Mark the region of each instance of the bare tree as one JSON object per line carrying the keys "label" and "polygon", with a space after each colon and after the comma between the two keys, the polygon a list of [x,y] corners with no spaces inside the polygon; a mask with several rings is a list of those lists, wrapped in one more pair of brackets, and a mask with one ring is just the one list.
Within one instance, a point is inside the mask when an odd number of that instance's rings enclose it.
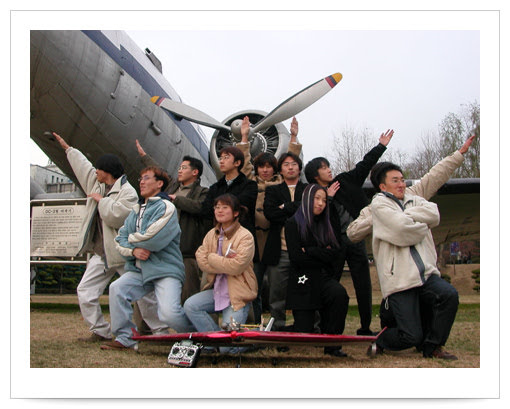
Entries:
{"label": "bare tree", "polygon": [[[480,104],[476,101],[467,105],[462,105],[459,113],[448,113],[443,119],[438,126],[437,132],[430,131],[421,137],[421,142],[414,152],[409,155],[393,145],[385,152],[381,160],[393,162],[401,167],[406,178],[413,179],[419,179],[425,174],[439,161],[461,147],[467,138],[474,133],[478,136],[465,156],[464,164],[454,173],[453,177],[467,178],[472,177],[476,178],[480,177],[480,146],[479,142],[480,128]],[[330,162],[332,171],[335,175],[342,172],[351,170],[378,142],[378,135],[372,130],[366,127],[356,129],[352,126],[347,126],[338,133],[334,133],[333,144],[330,153],[325,155]]]}
{"label": "bare tree", "polygon": [[421,144],[410,160],[406,165],[407,174],[406,177],[412,179],[418,179],[427,173],[429,169],[437,163],[440,159],[439,144],[439,137],[429,132],[425,135],[421,137]]}
{"label": "bare tree", "polygon": [[453,176],[459,178],[480,177],[480,147],[479,143],[480,127],[480,106],[476,101],[467,105],[462,105],[459,113],[448,113],[443,119],[438,127],[438,135],[428,133],[422,140],[422,144],[418,150],[413,154],[407,167],[410,173],[407,177],[414,178],[418,178],[425,174],[433,165],[456,150],[460,148],[468,137],[475,133],[477,137],[469,151],[466,153],[464,162],[460,168],[456,170]]}
{"label": "bare tree", "polygon": [[335,175],[342,172],[347,171],[355,167],[356,163],[360,161],[367,152],[377,144],[377,140],[373,134],[373,132],[367,128],[357,130],[350,126],[346,126],[339,135],[334,133],[332,152],[332,155],[328,155],[332,170]]}
{"label": "bare tree", "polygon": [[[365,155],[374,147],[378,144],[379,136],[372,129],[365,127],[357,129],[351,126],[347,126],[338,134],[334,134],[332,153],[325,155],[330,162],[330,166],[334,175],[353,169],[358,162],[362,160]],[[408,155],[399,149],[393,147],[385,152],[382,160],[394,162],[399,165],[404,169],[408,160]]]}

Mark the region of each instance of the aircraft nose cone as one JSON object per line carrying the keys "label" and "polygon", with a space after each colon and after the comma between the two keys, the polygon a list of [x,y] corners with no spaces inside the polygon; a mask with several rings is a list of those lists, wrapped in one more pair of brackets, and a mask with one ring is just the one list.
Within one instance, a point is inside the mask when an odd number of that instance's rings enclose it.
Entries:
{"label": "aircraft nose cone", "polygon": [[242,120],[238,119],[235,119],[231,124],[231,130],[234,135],[241,135],[241,130]]}

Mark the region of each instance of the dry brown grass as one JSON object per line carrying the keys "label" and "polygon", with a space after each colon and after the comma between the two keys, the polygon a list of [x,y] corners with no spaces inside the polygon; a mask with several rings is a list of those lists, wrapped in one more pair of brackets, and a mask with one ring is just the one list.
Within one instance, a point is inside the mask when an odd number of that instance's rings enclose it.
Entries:
{"label": "dry brown grass", "polygon": [[[390,352],[372,359],[366,355],[368,344],[346,344],[343,349],[349,354],[349,358],[336,358],[324,355],[322,348],[312,347],[293,347],[287,352],[278,352],[274,347],[243,355],[241,359],[241,366],[255,368],[273,367],[273,360],[277,359],[277,367],[294,368],[466,368],[480,368],[480,314],[479,297],[472,289],[473,283],[470,276],[470,271],[479,265],[456,266],[456,273],[448,272],[460,295],[461,305],[446,348],[459,357],[459,361],[447,361],[432,359],[425,359],[413,349],[400,352]],[[89,333],[78,309],[72,306],[55,311],[38,307],[31,310],[31,336],[30,361],[33,368],[174,368],[165,361],[170,349],[169,345],[140,344],[138,352],[130,351],[101,351],[98,343],[79,342],[78,337],[86,337]],[[234,367],[240,362],[238,357],[203,355],[199,361],[198,367]],[[61,304],[77,304],[76,295],[55,296],[51,295],[32,295],[31,302],[35,305],[56,303]],[[351,307],[346,323],[345,334],[355,334],[359,321],[356,310]],[[352,288],[352,284],[348,276],[341,279],[351,297],[351,305],[355,304]],[[379,304],[380,298],[377,280],[373,280],[374,286],[374,305]],[[373,319],[373,330],[379,329],[378,316]],[[107,306],[108,298],[103,295],[100,302]]]}
{"label": "dry brown grass", "polygon": [[[78,341],[79,337],[87,336],[88,332],[79,312],[51,312],[37,309],[31,311],[31,356],[30,360],[32,368],[150,368],[173,367],[165,361],[171,346],[145,343],[140,344],[138,352],[130,351],[104,351],[99,348],[100,344]],[[372,359],[366,356],[367,344],[348,344],[343,347],[350,357],[341,359],[323,355],[322,348],[312,347],[292,347],[289,352],[279,352],[274,348],[268,348],[254,353],[244,354],[241,359],[242,367],[272,367],[274,358],[277,358],[277,367],[298,368],[308,367],[321,368],[343,367],[354,368],[440,368],[444,367],[461,368],[480,367],[479,320],[479,307],[466,311],[460,310],[448,343],[448,350],[458,355],[460,360],[451,362],[437,360],[425,359],[413,349],[395,353],[390,353]],[[219,357],[218,362],[212,356],[201,356],[198,367],[235,367],[239,361],[238,357]],[[349,314],[345,334],[355,334],[359,319],[353,314]]]}

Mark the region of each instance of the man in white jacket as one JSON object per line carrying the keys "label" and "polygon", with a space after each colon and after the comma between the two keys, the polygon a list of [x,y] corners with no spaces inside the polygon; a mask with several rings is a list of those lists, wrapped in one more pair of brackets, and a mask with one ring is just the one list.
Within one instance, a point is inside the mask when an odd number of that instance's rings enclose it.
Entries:
{"label": "man in white jacket", "polygon": [[[385,161],[370,177],[375,187],[380,193],[374,197],[371,204],[373,224],[373,251],[383,297],[391,310],[397,326],[386,329],[377,340],[377,349],[380,354],[384,349],[400,350],[415,346],[422,347],[424,357],[433,357],[454,360],[458,358],[443,349],[448,337],[456,315],[458,304],[458,294],[454,287],[440,277],[440,273],[436,266],[437,258],[432,236],[431,229],[439,224],[439,213],[436,204],[427,201],[421,197],[407,194],[405,181],[400,168],[394,164]],[[421,325],[420,306],[433,312],[426,328]]]}
{"label": "man in white jacket", "polygon": [[[124,173],[124,169],[117,156],[108,154],[98,157],[95,168],[90,162],[80,151],[69,146],[61,136],[53,132],[54,137],[65,151],[69,162],[81,187],[88,198],[86,206],[86,216],[81,227],[79,248],[78,255],[87,252],[94,253],[87,263],[87,267],[77,289],[79,304],[82,315],[92,333],[90,337],[80,338],[81,341],[104,341],[112,338],[110,324],[104,319],[99,302],[99,298],[116,272],[123,275],[125,260],[116,249],[115,238],[132,208],[138,201],[137,191],[129,184]],[[166,331],[166,326],[157,318],[157,306],[154,300],[146,298],[139,305],[144,319],[154,332]]]}

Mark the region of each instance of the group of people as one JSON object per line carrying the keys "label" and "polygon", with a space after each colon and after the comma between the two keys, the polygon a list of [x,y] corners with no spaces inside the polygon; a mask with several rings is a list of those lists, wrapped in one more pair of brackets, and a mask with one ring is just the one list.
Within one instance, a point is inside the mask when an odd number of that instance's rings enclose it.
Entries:
{"label": "group of people", "polygon": [[[100,156],[94,167],[82,153],[71,147],[58,134],[52,133],[65,152],[80,185],[89,198],[82,232],[80,253],[93,253],[77,290],[81,312],[92,333],[86,340],[102,341],[101,349],[128,350],[137,346],[132,336],[134,306],[153,333],[219,330],[217,315],[221,314],[222,322],[246,323],[251,310],[255,324],[262,320],[262,287],[266,275],[269,289],[269,312],[274,319],[273,330],[343,334],[350,298],[340,281],[346,262],[353,281],[360,319],[359,335],[372,335],[372,287],[364,239],[373,231],[373,250],[383,297],[381,308],[381,326],[388,327],[377,340],[377,353],[416,346],[426,357],[457,358],[443,349],[456,314],[459,296],[452,286],[440,278],[430,229],[439,223],[438,206],[428,201],[461,163],[473,139],[469,138],[461,149],[437,164],[414,186],[407,188],[400,167],[388,162],[378,162],[393,135],[393,129],[383,133],[377,145],[351,170],[333,177],[328,160],[322,157],[311,159],[304,168],[305,184],[302,177],[301,144],[297,141],[298,121],[293,118],[288,151],[278,158],[266,151],[251,159],[249,136],[249,117],[244,117],[241,128],[242,142],[222,149],[219,155],[219,166],[223,176],[208,188],[201,186],[202,162],[196,158],[184,156],[175,180],[151,158],[136,140],[136,147],[144,166],[139,179],[140,198],[127,180],[119,159],[111,154]],[[110,284],[109,295],[111,326],[103,317],[98,299],[116,272],[121,276]],[[378,192],[370,204],[361,187],[368,175]],[[326,347],[323,353],[339,357],[348,356],[340,347]],[[293,324],[287,325],[286,310],[292,310]]]}

